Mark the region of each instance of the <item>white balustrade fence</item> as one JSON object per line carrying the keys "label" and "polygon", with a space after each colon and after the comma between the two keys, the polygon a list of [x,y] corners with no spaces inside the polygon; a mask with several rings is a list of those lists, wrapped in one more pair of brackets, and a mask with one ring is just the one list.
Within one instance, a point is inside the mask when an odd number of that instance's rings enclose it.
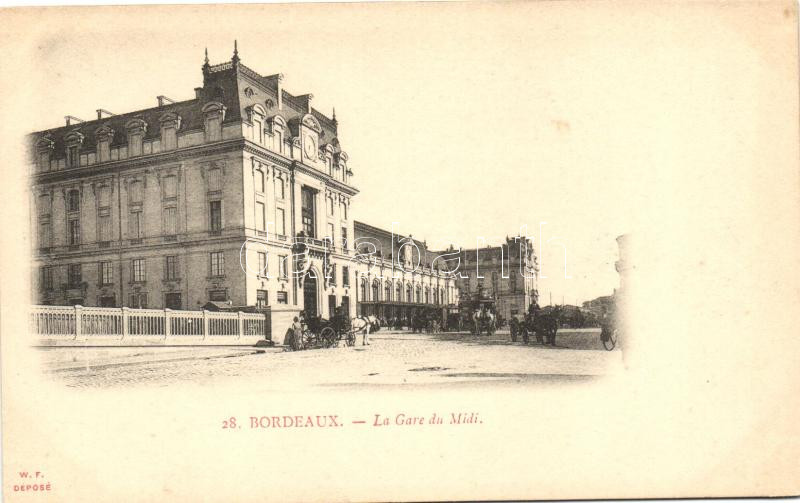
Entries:
{"label": "white balustrade fence", "polygon": [[182,338],[187,342],[198,339],[203,340],[211,336],[221,344],[236,344],[241,338],[269,338],[269,328],[267,315],[260,313],[194,311],[182,311],[150,309],[108,308],[74,306],[32,306],[30,315],[31,333],[43,339],[64,340],[81,340],[91,342],[92,338],[115,338],[135,344],[137,339],[161,338],[168,344],[174,342],[179,343]]}

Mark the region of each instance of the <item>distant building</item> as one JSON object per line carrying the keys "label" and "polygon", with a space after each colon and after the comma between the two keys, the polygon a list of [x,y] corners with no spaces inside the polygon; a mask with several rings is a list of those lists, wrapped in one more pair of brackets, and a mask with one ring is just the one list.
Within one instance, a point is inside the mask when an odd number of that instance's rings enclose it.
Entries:
{"label": "distant building", "polygon": [[508,238],[501,246],[462,250],[460,256],[461,263],[456,282],[461,298],[473,297],[482,292],[484,296],[495,299],[498,314],[507,319],[516,314],[522,315],[538,300],[537,281],[538,267],[532,243],[527,238]]}
{"label": "distant building", "polygon": [[398,318],[409,319],[413,313],[421,308],[444,308],[458,303],[458,291],[452,275],[448,273],[445,261],[435,259],[443,253],[429,250],[425,242],[391,232],[356,220],[355,225],[355,242],[359,252],[360,274],[357,295],[358,314],[379,316],[391,319]]}
{"label": "distant building", "polygon": [[599,319],[603,314],[605,312],[612,308],[614,301],[614,295],[609,295],[607,296],[602,296],[589,301],[583,302],[582,309],[586,314],[591,314]]}

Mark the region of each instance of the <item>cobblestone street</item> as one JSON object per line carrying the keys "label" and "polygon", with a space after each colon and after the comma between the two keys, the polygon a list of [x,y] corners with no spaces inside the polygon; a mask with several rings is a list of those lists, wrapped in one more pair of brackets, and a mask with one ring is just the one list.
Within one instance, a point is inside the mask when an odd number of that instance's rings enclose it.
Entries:
{"label": "cobblestone street", "polygon": [[491,336],[474,336],[462,333],[414,334],[403,331],[381,331],[370,336],[370,345],[362,346],[360,335],[356,346],[291,352],[279,348],[232,347],[50,348],[41,350],[45,371],[53,378],[73,387],[167,386],[180,383],[201,385],[220,384],[240,384],[269,390],[314,386],[391,386],[414,385],[437,386],[500,383],[534,384],[554,382],[583,381],[619,371],[622,366],[621,351],[608,352],[599,347],[599,330],[561,331],[555,348],[511,342],[507,330]]}

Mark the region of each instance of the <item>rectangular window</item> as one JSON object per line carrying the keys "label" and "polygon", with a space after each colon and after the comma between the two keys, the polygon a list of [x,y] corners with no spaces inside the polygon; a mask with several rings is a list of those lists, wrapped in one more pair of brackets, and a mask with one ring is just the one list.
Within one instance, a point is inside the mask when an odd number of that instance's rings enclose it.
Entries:
{"label": "rectangular window", "polygon": [[169,255],[171,256],[166,256],[165,273],[165,279],[168,280],[173,281],[178,279],[178,257],[174,255]]}
{"label": "rectangular window", "polygon": [[144,197],[144,193],[142,191],[142,182],[131,182],[130,188],[128,190],[128,195],[130,198],[130,204],[138,204],[142,202],[142,198]]}
{"label": "rectangular window", "polygon": [[216,168],[208,170],[208,188],[209,192],[213,192],[222,191],[222,186],[221,171],[219,168]]}
{"label": "rectangular window", "polygon": [[259,308],[263,308],[267,306],[268,306],[268,292],[265,290],[257,290],[256,306]]}
{"label": "rectangular window", "polygon": [[142,211],[132,211],[129,216],[129,235],[130,239],[138,239],[142,237]]}
{"label": "rectangular window", "polygon": [[278,255],[279,262],[278,273],[279,278],[284,279],[288,279],[287,264],[287,255]]}
{"label": "rectangular window", "polygon": [[258,275],[265,276],[267,275],[267,254],[264,252],[258,252]]}
{"label": "rectangular window", "polygon": [[146,266],[145,259],[133,259],[132,262],[132,278],[133,282],[142,282],[146,281]]}
{"label": "rectangular window", "polygon": [[74,246],[80,244],[80,224],[78,219],[74,218],[69,220],[68,224],[69,236],[69,245]]}
{"label": "rectangular window", "polygon": [[343,266],[342,269],[342,286],[347,287],[351,286],[350,285],[349,271],[349,267],[347,266]]}
{"label": "rectangular window", "polygon": [[101,140],[98,142],[99,148],[99,162],[107,162],[110,158],[110,140]]}
{"label": "rectangular window", "polygon": [[256,180],[255,185],[257,191],[262,193],[265,192],[265,176],[263,171],[259,170],[257,170],[255,176],[256,176]]}
{"label": "rectangular window", "polygon": [[129,136],[128,143],[128,157],[138,156],[142,155],[142,134],[133,134]]}
{"label": "rectangular window", "polygon": [[106,208],[110,206],[111,189],[108,187],[101,187],[99,191],[98,202],[98,208]]}
{"label": "rectangular window", "polygon": [[328,225],[328,231],[326,237],[329,241],[331,246],[333,246],[335,237],[334,224],[330,223]]}
{"label": "rectangular window", "polygon": [[39,215],[49,215],[51,212],[50,196],[45,194],[40,196],[38,200]]}
{"label": "rectangular window", "polygon": [[259,231],[265,231],[265,221],[266,217],[265,210],[265,205],[260,202],[256,202],[256,229]]}
{"label": "rectangular window", "polygon": [[285,187],[284,182],[282,178],[275,178],[275,193],[277,198],[280,199],[285,199]]}
{"label": "rectangular window", "polygon": [[348,232],[347,227],[342,227],[341,230],[341,244],[343,249],[347,249],[348,247]]}
{"label": "rectangular window", "polygon": [[99,228],[99,233],[98,237],[100,242],[107,242],[111,240],[111,219],[110,215],[100,215],[98,224]]}
{"label": "rectangular window", "polygon": [[71,190],[68,192],[67,203],[67,211],[72,212],[76,212],[80,210],[80,192],[77,190]]}
{"label": "rectangular window", "polygon": [[39,167],[40,171],[49,171],[50,167],[50,152],[46,151],[39,154]]}
{"label": "rectangular window", "polygon": [[46,266],[41,268],[41,284],[43,289],[48,290],[52,290],[53,286],[53,271],[51,267]]}
{"label": "rectangular window", "polygon": [[70,264],[68,267],[68,283],[70,288],[77,288],[81,286],[82,280],[82,268],[81,264]]}
{"label": "rectangular window", "polygon": [[137,204],[142,202],[143,198],[142,182],[135,181],[130,184],[129,191],[129,199],[131,204]]}
{"label": "rectangular window", "polygon": [[331,285],[336,285],[337,283],[337,269],[336,264],[331,264],[330,269],[330,276],[329,281]]}
{"label": "rectangular window", "polygon": [[264,131],[262,122],[259,120],[253,120],[254,136],[254,140],[260,144],[264,143],[263,142],[263,137]]}
{"label": "rectangular window", "polygon": [[215,232],[221,231],[222,226],[221,205],[221,201],[210,201],[210,231]]}
{"label": "rectangular window", "polygon": [[219,117],[211,117],[207,119],[207,128],[206,133],[207,137],[207,141],[217,141],[221,139],[221,125]]}
{"label": "rectangular window", "polygon": [[49,248],[51,245],[51,224],[48,222],[42,222],[39,227],[39,246],[42,248]]}
{"label": "rectangular window", "polygon": [[169,199],[177,197],[177,176],[171,175],[164,178],[163,181],[164,198]]}
{"label": "rectangular window", "polygon": [[164,234],[170,236],[177,234],[177,207],[168,207],[164,209]]}
{"label": "rectangular window", "polygon": [[315,237],[314,205],[315,192],[308,188],[304,187],[301,192],[302,204],[302,222],[303,230],[308,237]]}
{"label": "rectangular window", "polygon": [[109,261],[100,262],[100,285],[109,285],[113,284],[113,263]]}
{"label": "rectangular window", "polygon": [[224,276],[225,273],[224,268],[224,252],[211,252],[210,255],[210,259],[211,277]]}
{"label": "rectangular window", "polygon": [[286,234],[285,216],[285,212],[283,208],[276,208],[276,232],[278,235],[285,236]]}
{"label": "rectangular window", "polygon": [[78,146],[71,146],[67,148],[67,167],[79,167],[79,153]]}
{"label": "rectangular window", "polygon": [[146,309],[148,304],[147,303],[147,293],[132,293],[130,296],[130,308]]}
{"label": "rectangular window", "polygon": [[277,291],[277,300],[278,304],[287,304],[288,302],[288,292],[283,291],[279,291],[278,293]]}
{"label": "rectangular window", "polygon": [[333,198],[329,197],[328,199],[327,197],[328,207],[328,214],[329,216],[333,216],[334,214],[334,203]]}
{"label": "rectangular window", "polygon": [[177,146],[177,138],[176,129],[173,127],[169,127],[162,130],[162,150],[174,150]]}

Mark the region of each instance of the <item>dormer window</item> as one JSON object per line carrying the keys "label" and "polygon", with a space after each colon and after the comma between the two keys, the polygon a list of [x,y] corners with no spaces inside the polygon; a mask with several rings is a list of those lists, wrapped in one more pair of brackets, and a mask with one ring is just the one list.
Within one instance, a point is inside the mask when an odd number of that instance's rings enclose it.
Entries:
{"label": "dormer window", "polygon": [[177,133],[180,128],[181,122],[181,118],[178,114],[171,112],[162,115],[159,120],[161,129],[161,147],[162,151],[173,150],[177,148]]}
{"label": "dormer window", "polygon": [[36,146],[38,167],[40,171],[50,171],[51,155],[55,145],[54,141],[49,137],[46,136],[37,141]]}
{"label": "dormer window", "polygon": [[126,124],[128,147],[128,157],[138,156],[142,155],[142,142],[148,125],[141,119],[133,119]]}
{"label": "dormer window", "polygon": [[252,140],[259,144],[263,144],[264,140],[264,121],[266,116],[266,112],[263,106],[259,104],[255,104],[252,106],[247,108],[247,112],[248,118],[252,124]]}
{"label": "dormer window", "polygon": [[96,131],[95,134],[97,141],[97,154],[98,162],[106,162],[110,160],[110,146],[115,132],[109,126],[103,126]]}
{"label": "dormer window", "polygon": [[204,116],[205,140],[208,142],[218,141],[222,139],[222,123],[224,119],[226,109],[220,102],[209,102],[201,109]]}
{"label": "dormer window", "polygon": [[66,164],[68,168],[78,167],[80,164],[80,150],[84,137],[79,131],[72,131],[65,136],[66,154]]}
{"label": "dormer window", "polygon": [[78,146],[68,146],[67,149],[67,167],[75,167],[79,166],[79,153]]}
{"label": "dormer window", "polygon": [[284,151],[286,124],[285,120],[279,114],[270,119],[269,123],[271,132],[273,136],[274,145],[273,146],[274,151],[282,154]]}

